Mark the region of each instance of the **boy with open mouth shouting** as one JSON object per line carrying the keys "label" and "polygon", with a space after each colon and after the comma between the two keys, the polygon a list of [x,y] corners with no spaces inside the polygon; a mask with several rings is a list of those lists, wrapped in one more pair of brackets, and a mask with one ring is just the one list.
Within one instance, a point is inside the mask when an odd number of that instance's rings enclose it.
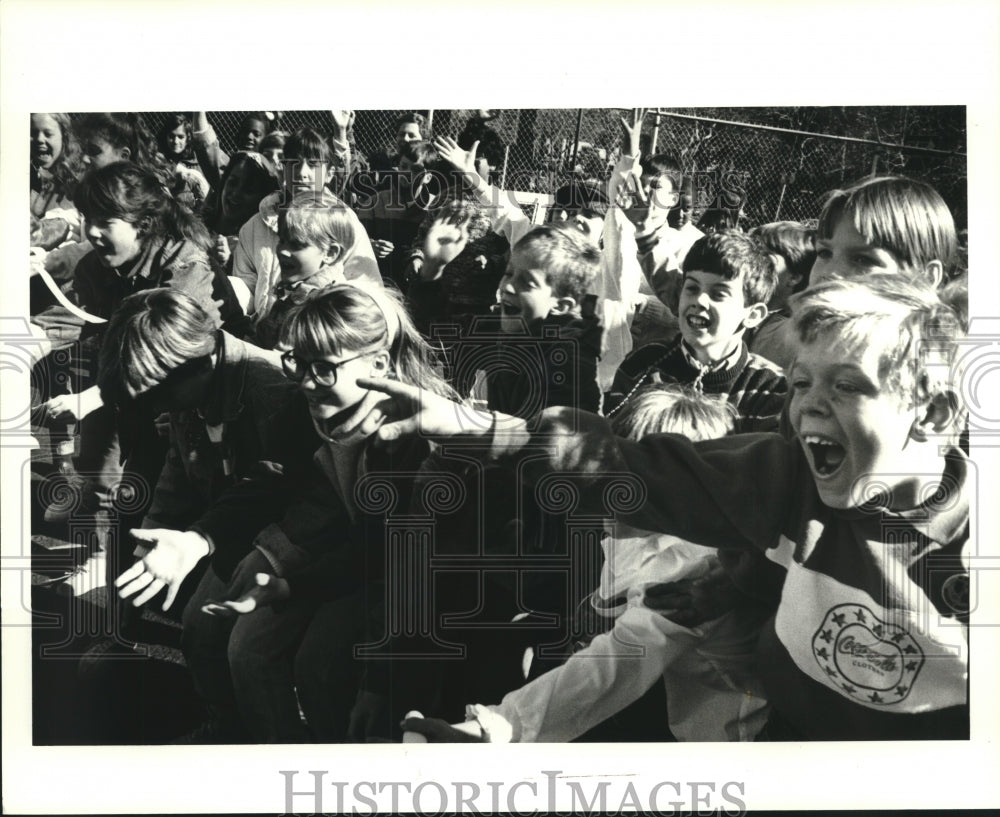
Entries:
{"label": "boy with open mouth shouting", "polygon": [[[626,471],[643,479],[645,495],[615,515],[630,524],[677,535],[706,546],[756,549],[788,571],[777,613],[760,638],[758,656],[766,694],[774,709],[765,731],[770,739],[968,739],[969,463],[956,442],[964,413],[953,385],[960,321],[928,285],[896,275],[873,274],[859,279],[826,281],[793,298],[792,328],[797,347],[789,414],[794,437],[753,433],[698,443],[668,433],[633,442],[615,438],[605,420],[578,410],[550,409],[529,421],[478,413],[397,384],[371,385],[391,397],[397,419],[379,428],[386,439],[417,431],[435,437],[472,434],[489,438],[491,458],[519,458],[526,480],[557,470],[580,487],[582,507],[603,508],[607,480]],[[511,725],[510,736],[518,738],[517,712],[496,709]],[[441,724],[404,723],[441,738]],[[363,411],[350,422],[363,426],[369,421]]]}

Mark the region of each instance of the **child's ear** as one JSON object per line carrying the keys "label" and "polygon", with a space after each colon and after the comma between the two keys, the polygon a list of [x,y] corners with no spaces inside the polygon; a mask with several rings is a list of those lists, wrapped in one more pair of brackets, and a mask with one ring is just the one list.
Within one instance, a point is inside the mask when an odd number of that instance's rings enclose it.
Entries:
{"label": "child's ear", "polygon": [[343,257],[345,250],[338,242],[332,242],[327,249],[324,258],[324,263],[330,265],[334,264]]}
{"label": "child's ear", "polygon": [[129,147],[124,147],[119,150],[120,160],[125,161],[129,161],[131,157],[131,151]]}
{"label": "child's ear", "polygon": [[935,289],[941,285],[944,276],[943,263],[939,260],[933,260],[926,265],[925,270],[925,274]]}
{"label": "child's ear", "polygon": [[767,304],[762,302],[751,305],[748,309],[746,316],[742,323],[744,329],[751,329],[757,327],[768,316],[768,309]]}
{"label": "child's ear", "polygon": [[922,414],[912,423],[909,436],[917,442],[926,442],[932,435],[936,436],[944,434],[955,422],[959,413],[960,400],[958,395],[952,388],[942,391],[936,392],[922,410]]}
{"label": "child's ear", "polygon": [[391,360],[388,350],[382,350],[372,358],[371,372],[373,377],[387,375],[391,370]]}
{"label": "child's ear", "polygon": [[573,312],[577,307],[577,301],[572,296],[564,296],[557,299],[554,306],[551,311],[554,314],[568,314]]}

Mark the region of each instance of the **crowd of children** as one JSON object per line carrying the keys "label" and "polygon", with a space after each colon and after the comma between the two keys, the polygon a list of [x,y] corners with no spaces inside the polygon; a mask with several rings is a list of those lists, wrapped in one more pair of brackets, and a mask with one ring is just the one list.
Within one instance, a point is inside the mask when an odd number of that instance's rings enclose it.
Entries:
{"label": "crowd of children", "polygon": [[49,428],[54,466],[43,512],[47,525],[93,517],[106,533],[95,584],[120,597],[111,617],[117,644],[142,642],[147,603],[179,618],[184,659],[204,708],[204,724],[179,742],[324,742],[398,740],[404,731],[464,741],[667,740],[938,739],[968,737],[968,445],[965,413],[949,368],[967,321],[967,291],[952,214],[931,186],[905,177],[873,177],[827,195],[812,223],[780,222],[743,229],[711,218],[695,228],[685,169],[671,154],[639,155],[644,110],[623,122],[622,159],[607,180],[579,179],[556,191],[545,224],[535,224],[493,180],[479,149],[491,111],[478,112],[459,137],[431,134],[420,114],[401,117],[384,154],[358,156],[351,111],[331,111],[328,130],[273,131],[266,114],[247,115],[231,153],[224,152],[205,112],[171,115],[154,138],[139,115],[38,113],[31,116],[32,326],[38,341],[36,422]]}

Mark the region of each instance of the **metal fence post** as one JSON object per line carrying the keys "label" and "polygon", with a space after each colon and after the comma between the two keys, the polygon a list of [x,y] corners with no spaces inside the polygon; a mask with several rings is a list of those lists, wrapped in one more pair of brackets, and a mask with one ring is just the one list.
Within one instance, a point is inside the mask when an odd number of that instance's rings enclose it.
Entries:
{"label": "metal fence post", "polygon": [[572,152],[572,158],[570,163],[571,167],[571,171],[575,168],[577,161],[581,132],[583,113],[583,109],[578,109],[578,111],[574,141]]}

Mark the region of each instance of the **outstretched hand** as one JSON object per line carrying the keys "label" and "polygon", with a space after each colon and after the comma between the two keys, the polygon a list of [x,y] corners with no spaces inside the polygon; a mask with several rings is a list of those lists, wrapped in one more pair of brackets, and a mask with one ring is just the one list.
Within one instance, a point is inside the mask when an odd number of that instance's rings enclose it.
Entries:
{"label": "outstretched hand", "polygon": [[409,435],[418,434],[434,439],[445,439],[459,434],[485,436],[493,425],[493,415],[487,412],[478,411],[424,389],[387,378],[358,378],[357,385],[370,391],[349,420],[340,426],[339,433],[377,434],[379,439],[388,441]]}
{"label": "outstretched hand", "polygon": [[199,561],[210,552],[210,547],[205,538],[193,531],[185,532],[166,529],[134,529],[129,532],[139,543],[134,554],[140,558],[132,567],[122,573],[114,582],[120,597],[125,599],[138,594],[133,601],[133,605],[140,606],[150,600],[166,586],[167,592],[162,608],[165,612],[172,606],[183,581]]}
{"label": "outstretched hand", "polygon": [[236,599],[228,599],[221,602],[209,601],[200,609],[203,613],[224,618],[234,618],[239,615],[244,615],[288,598],[291,593],[287,580],[263,572],[254,574],[254,586],[248,589]]}

